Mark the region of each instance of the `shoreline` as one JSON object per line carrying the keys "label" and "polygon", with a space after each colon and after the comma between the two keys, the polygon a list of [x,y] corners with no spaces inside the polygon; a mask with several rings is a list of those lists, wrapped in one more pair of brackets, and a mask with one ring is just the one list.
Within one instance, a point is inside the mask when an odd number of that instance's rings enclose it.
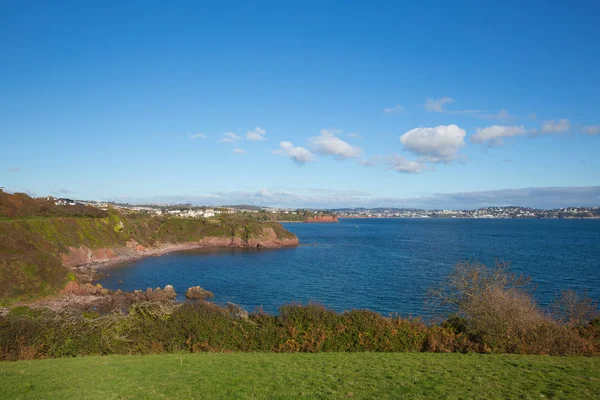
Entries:
{"label": "shoreline", "polygon": [[247,244],[238,238],[231,240],[230,238],[208,237],[196,242],[192,242],[172,244],[165,244],[158,247],[146,248],[135,243],[123,248],[105,249],[97,249],[93,250],[84,246],[77,248],[70,248],[69,253],[62,255],[64,265],[69,268],[75,270],[89,269],[93,271],[104,268],[139,260],[150,257],[157,257],[176,252],[180,252],[199,249],[225,249],[229,248],[250,249],[269,249],[288,248],[300,246],[297,238],[291,239],[270,239],[264,240],[250,239]]}

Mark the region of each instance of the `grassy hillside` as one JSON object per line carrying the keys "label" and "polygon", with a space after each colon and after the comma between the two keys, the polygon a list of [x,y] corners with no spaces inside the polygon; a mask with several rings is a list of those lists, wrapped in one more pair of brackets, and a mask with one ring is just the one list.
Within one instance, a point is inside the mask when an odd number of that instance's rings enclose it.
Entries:
{"label": "grassy hillside", "polygon": [[583,399],[600,398],[600,358],[566,358],[531,356],[401,353],[383,354],[379,353],[281,354],[249,353],[209,354],[178,354],[147,356],[113,356],[57,359],[0,363],[0,399],[72,398],[77,399],[184,399],[197,398],[212,399],[249,398],[356,398],[361,399],[384,398],[437,399]]}
{"label": "grassy hillside", "polygon": [[28,218],[29,217],[63,217],[67,216],[76,217],[105,217],[108,215],[106,211],[93,207],[81,205],[56,205],[53,200],[46,198],[33,198],[24,193],[19,193],[11,194],[0,191],[0,219]]}
{"label": "grassy hillside", "polygon": [[82,217],[5,219],[0,222],[0,302],[7,299],[39,296],[48,294],[65,284],[69,270],[62,265],[60,254],[66,252],[69,247],[87,246],[92,249],[118,247],[123,247],[131,240],[150,248],[160,243],[178,243],[189,242],[212,236],[221,237],[256,238],[262,233],[265,227],[272,228],[279,239],[296,237],[277,223],[256,221],[226,216],[218,219],[190,219],[153,217],[133,214],[129,215],[114,214],[104,218],[88,218]]}

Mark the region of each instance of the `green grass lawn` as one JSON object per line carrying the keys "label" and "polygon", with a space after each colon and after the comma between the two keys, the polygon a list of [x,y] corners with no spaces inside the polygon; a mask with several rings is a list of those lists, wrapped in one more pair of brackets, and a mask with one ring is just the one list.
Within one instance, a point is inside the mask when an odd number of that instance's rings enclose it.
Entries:
{"label": "green grass lawn", "polygon": [[332,353],[306,354],[243,353],[223,354],[205,353],[201,354],[176,354],[145,356],[115,356],[41,360],[0,363],[0,398],[7,399],[182,399],[205,398],[377,398],[488,399],[492,398],[539,399],[600,399],[600,358],[583,358],[499,355],[475,355],[420,353]]}

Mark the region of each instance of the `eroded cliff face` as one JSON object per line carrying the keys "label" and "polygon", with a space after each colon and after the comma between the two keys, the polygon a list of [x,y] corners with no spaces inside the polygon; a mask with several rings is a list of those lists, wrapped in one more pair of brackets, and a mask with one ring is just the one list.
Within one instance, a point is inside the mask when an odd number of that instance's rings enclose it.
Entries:
{"label": "eroded cliff face", "polygon": [[61,254],[61,258],[64,265],[71,268],[75,267],[101,265],[113,264],[150,256],[157,256],[171,252],[203,248],[229,247],[240,248],[271,248],[294,247],[299,245],[298,237],[278,238],[273,228],[263,228],[263,233],[258,238],[224,237],[208,237],[195,241],[183,243],[164,243],[148,248],[139,244],[133,240],[129,241],[125,247],[104,248],[92,249],[86,246],[74,247],[68,247],[68,251]]}
{"label": "eroded cliff face", "polygon": [[316,216],[306,217],[304,222],[311,223],[328,223],[339,222],[339,221],[337,216],[329,215],[318,215]]}

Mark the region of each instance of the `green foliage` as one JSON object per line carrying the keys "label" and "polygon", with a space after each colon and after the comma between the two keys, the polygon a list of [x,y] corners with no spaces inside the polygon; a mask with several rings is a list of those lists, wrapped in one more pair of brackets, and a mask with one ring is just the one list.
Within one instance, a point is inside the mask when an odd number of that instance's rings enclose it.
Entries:
{"label": "green foliage", "polygon": [[55,205],[54,200],[45,198],[33,198],[24,193],[19,193],[11,194],[0,191],[0,218],[12,219],[23,218],[63,217],[75,217],[98,218],[107,216],[107,212],[95,207],[79,205]]}
{"label": "green foliage", "polygon": [[[462,332],[462,323],[457,319],[450,320],[440,326],[429,326],[418,320],[409,320],[394,316],[386,317],[368,310],[354,310],[338,314],[314,303],[305,306],[294,304],[281,307],[279,315],[270,315],[260,312],[240,316],[233,307],[226,308],[202,300],[181,304],[166,302],[145,302],[132,305],[126,315],[120,311],[101,316],[94,312],[35,310],[24,307],[15,308],[7,316],[0,318],[0,360],[10,360],[87,355],[122,354],[144,354],[182,352],[276,352],[280,353],[311,352],[500,352],[505,349],[492,347],[483,339]],[[600,328],[589,324],[583,329],[555,324],[534,329],[521,339],[519,346],[509,349],[516,353],[562,355],[598,355],[600,348]]]}
{"label": "green foliage", "polygon": [[124,226],[122,222],[120,220],[118,224],[114,226],[113,231],[116,233],[118,233],[124,230],[125,227]]}

